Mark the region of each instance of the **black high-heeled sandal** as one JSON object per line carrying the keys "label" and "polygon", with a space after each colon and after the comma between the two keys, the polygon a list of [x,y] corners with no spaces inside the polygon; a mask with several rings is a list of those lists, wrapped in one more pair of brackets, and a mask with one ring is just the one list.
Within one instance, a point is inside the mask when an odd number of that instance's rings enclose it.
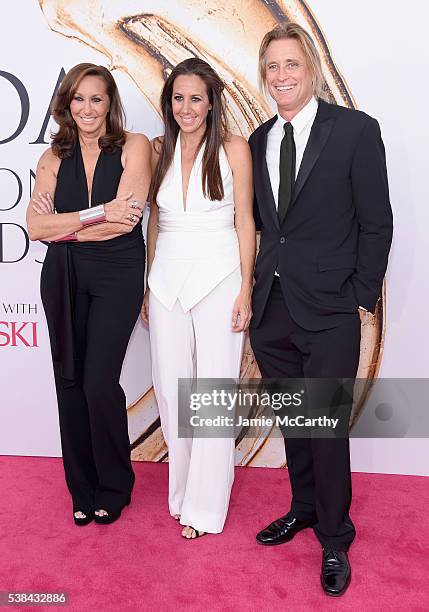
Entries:
{"label": "black high-heeled sandal", "polygon": [[188,527],[190,527],[195,533],[195,537],[187,537],[187,536],[182,534],[182,537],[188,540],[190,540],[197,539],[197,538],[205,536],[207,533],[207,532],[200,531],[193,527],[194,526],[189,525]]}
{"label": "black high-heeled sandal", "polygon": [[[80,526],[84,526],[88,524],[93,521],[95,517],[94,515],[94,511],[90,510],[78,509],[73,512],[73,517],[75,525]],[[76,517],[75,514],[77,513],[80,512],[86,516],[84,518]]]}
{"label": "black high-heeled sandal", "polygon": [[131,503],[131,498],[129,498],[123,507],[116,511],[112,512],[104,508],[100,508],[99,510],[105,510],[108,514],[101,516],[95,514],[95,522],[98,524],[110,524],[114,522],[120,518],[123,509]]}

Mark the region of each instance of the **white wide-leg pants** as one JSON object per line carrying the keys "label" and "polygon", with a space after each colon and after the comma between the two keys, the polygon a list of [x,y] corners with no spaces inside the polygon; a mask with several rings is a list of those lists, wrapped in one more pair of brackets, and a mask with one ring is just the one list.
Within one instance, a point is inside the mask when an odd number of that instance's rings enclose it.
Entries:
{"label": "white wide-leg pants", "polygon": [[178,378],[239,378],[243,346],[244,334],[231,332],[233,303],[241,287],[241,272],[238,268],[219,284],[204,298],[188,311],[184,312],[179,301],[169,311],[151,291],[149,305],[149,322],[152,362],[153,383],[160,413],[162,431],[169,449],[169,508],[171,515],[181,515],[180,524],[193,526],[197,530],[213,533],[221,532],[225,522],[234,475],[234,462],[235,442],[233,438],[198,438],[190,439],[178,437]]}

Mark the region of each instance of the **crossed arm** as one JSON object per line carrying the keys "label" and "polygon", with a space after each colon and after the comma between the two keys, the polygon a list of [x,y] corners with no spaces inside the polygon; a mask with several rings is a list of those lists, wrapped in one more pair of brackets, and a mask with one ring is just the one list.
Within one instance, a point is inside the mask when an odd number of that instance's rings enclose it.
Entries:
{"label": "crossed arm", "polygon": [[[142,215],[144,204],[146,200],[151,177],[150,158],[150,143],[143,134],[127,134],[127,140],[123,147],[122,162],[124,169],[118,189],[118,193],[115,199],[105,205],[106,222],[84,228],[80,221],[78,212],[54,214],[53,209],[53,201],[60,161],[49,148],[41,157],[37,167],[35,184],[30,202],[27,209],[27,223],[30,240],[41,240],[54,241],[76,232],[78,241],[101,241],[110,239],[131,231]],[[132,212],[135,216],[135,222],[129,219],[131,199],[138,201],[138,208],[133,208]]]}

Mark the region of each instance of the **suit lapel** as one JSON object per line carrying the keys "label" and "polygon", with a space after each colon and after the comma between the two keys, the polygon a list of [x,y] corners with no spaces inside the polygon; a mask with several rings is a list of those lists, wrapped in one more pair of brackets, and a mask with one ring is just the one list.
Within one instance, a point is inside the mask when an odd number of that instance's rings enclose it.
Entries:
{"label": "suit lapel", "polygon": [[260,201],[266,201],[272,217],[277,227],[279,228],[279,222],[269,174],[266,158],[267,138],[269,131],[277,119],[277,115],[276,115],[264,124],[259,137],[257,158],[259,166],[261,181],[261,186],[263,193],[263,199]]}
{"label": "suit lapel", "polygon": [[335,119],[330,115],[329,110],[330,105],[320,100],[319,106],[304,153],[296,181],[292,199],[291,206],[294,204],[320,155],[328,139],[335,121]]}

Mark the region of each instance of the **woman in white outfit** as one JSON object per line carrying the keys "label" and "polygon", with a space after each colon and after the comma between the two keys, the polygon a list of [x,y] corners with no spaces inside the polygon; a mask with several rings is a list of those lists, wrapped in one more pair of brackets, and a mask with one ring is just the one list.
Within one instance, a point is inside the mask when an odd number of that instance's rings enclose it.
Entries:
{"label": "woman in white outfit", "polygon": [[251,317],[251,296],[255,248],[255,229],[252,211],[253,198],[250,150],[245,139],[228,133],[223,95],[223,83],[214,70],[203,60],[191,58],[176,66],[164,85],[160,99],[166,134],[153,140],[153,173],[148,230],[148,286],[141,315],[149,325],[151,345],[153,382],[160,413],[162,430],[169,450],[169,511],[183,525],[182,536],[193,539],[207,533],[221,533],[225,522],[234,475],[234,438],[178,438],[178,378],[239,378],[244,336]]}

